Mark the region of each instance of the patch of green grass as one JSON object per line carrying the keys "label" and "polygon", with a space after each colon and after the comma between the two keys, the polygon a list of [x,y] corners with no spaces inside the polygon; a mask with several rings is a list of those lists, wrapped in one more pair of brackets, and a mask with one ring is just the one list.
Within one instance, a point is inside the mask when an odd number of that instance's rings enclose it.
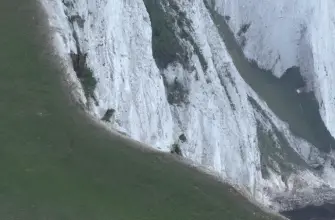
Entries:
{"label": "patch of green grass", "polygon": [[94,78],[92,70],[89,69],[86,64],[86,54],[82,54],[81,55],[80,50],[78,54],[73,53],[73,52],[70,54],[75,72],[83,87],[83,89],[87,98],[91,98],[95,100],[94,92],[97,84],[97,80]]}
{"label": "patch of green grass", "polygon": [[[94,104],[98,105],[98,103],[95,97],[94,92],[97,84],[97,80],[95,78],[93,74],[93,71],[87,66],[86,57],[87,59],[87,54],[82,52],[80,43],[78,38],[78,34],[76,32],[74,27],[75,23],[81,28],[85,27],[84,26],[85,21],[81,16],[77,15],[67,15],[68,20],[72,27],[72,34],[75,41],[76,47],[76,52],[71,51],[70,53],[70,57],[71,57],[74,70],[75,71],[77,76],[80,81],[87,99],[91,98],[96,103]],[[69,8],[67,9],[72,11],[73,5],[71,2],[63,1],[64,6]]]}
{"label": "patch of green grass", "polygon": [[161,0],[156,1],[154,0],[144,0],[145,4],[150,17],[153,31],[152,40],[152,45],[153,53],[157,66],[161,69],[165,69],[167,65],[176,61],[182,64],[184,68],[189,70],[193,68],[190,64],[190,59],[191,55],[187,46],[182,40],[186,40],[192,44],[195,53],[198,55],[204,73],[207,69],[207,63],[200,49],[193,38],[189,33],[188,29],[191,25],[191,21],[186,17],[186,13],[181,10],[174,0],[163,1]]}
{"label": "patch of green grass", "polygon": [[114,109],[107,109],[107,110],[104,115],[101,119],[101,120],[105,121],[110,122],[111,117],[114,115],[115,111]]}
{"label": "patch of green grass", "polygon": [[176,77],[173,83],[168,83],[165,77],[163,75],[163,81],[166,88],[167,98],[169,104],[174,105],[180,105],[183,103],[188,103],[188,98],[189,92],[185,86],[180,82],[179,82],[177,78]]}
{"label": "patch of green grass", "polygon": [[181,134],[179,137],[179,140],[184,143],[185,142],[187,141],[186,135],[185,134]]}
{"label": "patch of green grass", "polygon": [[168,13],[164,12],[164,6],[165,2],[160,0],[156,1],[152,0],[145,0],[144,2],[150,17],[152,28],[152,45],[153,55],[155,59],[157,66],[161,69],[166,69],[167,65],[175,61],[178,61],[184,64],[188,62],[187,52],[182,44],[176,35],[175,26],[176,18]]}
{"label": "patch of green grass", "polygon": [[179,145],[180,144],[176,144],[176,143],[172,145],[170,153],[171,151],[172,154],[176,154],[180,156],[183,156],[182,151]]}

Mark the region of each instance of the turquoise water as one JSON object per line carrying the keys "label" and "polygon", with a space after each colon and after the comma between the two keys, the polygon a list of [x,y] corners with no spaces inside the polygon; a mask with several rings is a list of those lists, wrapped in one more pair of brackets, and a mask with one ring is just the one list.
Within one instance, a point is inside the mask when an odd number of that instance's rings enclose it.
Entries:
{"label": "turquoise water", "polygon": [[229,187],[216,181],[209,177],[179,163],[168,155],[150,152],[136,148],[98,127],[83,115],[69,100],[68,93],[61,85],[62,72],[53,65],[57,61],[50,54],[44,43],[48,37],[43,26],[43,15],[38,13],[36,0],[1,0],[0,5],[0,178],[0,220],[46,220],[88,219],[93,220],[163,220],[167,219],[178,220],[213,220],[274,219],[261,212]]}

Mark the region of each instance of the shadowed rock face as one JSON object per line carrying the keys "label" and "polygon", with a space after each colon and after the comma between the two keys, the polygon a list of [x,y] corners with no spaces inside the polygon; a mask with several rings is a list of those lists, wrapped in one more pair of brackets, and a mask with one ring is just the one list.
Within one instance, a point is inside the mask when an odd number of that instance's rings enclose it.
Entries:
{"label": "shadowed rock face", "polygon": [[295,210],[282,212],[283,215],[291,219],[292,220],[331,220],[335,219],[335,204],[331,204],[327,203],[326,204],[319,206],[307,206],[303,208],[297,209]]}

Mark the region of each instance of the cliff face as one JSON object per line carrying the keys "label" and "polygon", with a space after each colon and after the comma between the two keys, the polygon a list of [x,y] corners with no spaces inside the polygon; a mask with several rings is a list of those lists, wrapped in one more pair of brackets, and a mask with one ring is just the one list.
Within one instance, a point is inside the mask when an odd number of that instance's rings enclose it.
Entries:
{"label": "cliff face", "polygon": [[[257,60],[262,67],[268,68],[272,66],[272,57],[261,53],[272,54],[267,50],[270,46],[256,40],[250,41],[247,34],[257,33],[253,25],[245,26],[240,34],[237,30],[241,23],[248,24],[239,20],[244,11],[234,14],[242,2],[238,0],[236,5],[223,0],[221,4],[196,0],[173,1],[135,0],[130,1],[110,0],[40,0],[50,16],[49,20],[55,34],[55,45],[66,67],[69,80],[74,86],[75,95],[82,104],[95,117],[105,121],[112,127],[125,133],[131,137],[163,151],[173,151],[214,173],[224,180],[244,189],[259,202],[275,208],[283,207],[273,198],[293,190],[303,191],[323,185],[332,186],[330,180],[334,170],[328,156],[306,141],[292,134],[287,124],[280,120],[243,79],[236,68],[208,8],[213,7],[219,12],[231,18],[229,23],[239,39],[246,34],[245,50],[247,57]],[[274,69],[277,75],[287,67],[297,64],[299,59],[290,59],[285,56],[287,60]],[[315,166],[323,166],[322,171],[315,172]],[[228,13],[223,8],[231,8]],[[291,51],[285,51],[293,57]],[[258,45],[255,53],[251,52]]]}
{"label": "cliff face", "polygon": [[243,42],[244,46],[243,50],[246,57],[257,62],[260,67],[271,70],[277,77],[281,77],[287,69],[293,66],[300,66],[301,73],[307,82],[308,89],[314,91],[319,103],[320,113],[325,124],[334,138],[335,136],[335,92],[334,88],[335,78],[335,66],[334,62],[335,50],[335,44],[334,40],[335,32],[335,14],[333,13],[335,6],[335,2],[331,0],[304,1],[300,0],[290,0],[272,1],[260,0],[256,5],[253,1],[245,0],[215,0],[210,2],[215,10],[221,14],[230,18],[228,23],[239,41]]}

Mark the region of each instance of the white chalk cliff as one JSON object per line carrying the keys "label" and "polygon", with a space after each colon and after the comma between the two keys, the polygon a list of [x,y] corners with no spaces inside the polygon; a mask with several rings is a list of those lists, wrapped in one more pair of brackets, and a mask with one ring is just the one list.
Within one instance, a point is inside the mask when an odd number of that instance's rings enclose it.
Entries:
{"label": "white chalk cliff", "polygon": [[251,0],[216,0],[212,2],[215,10],[222,14],[231,18],[228,23],[238,39],[237,35],[242,25],[250,25],[247,32],[242,35],[246,40],[244,49],[244,53],[247,58],[256,61],[260,67],[272,70],[275,75],[281,77],[287,69],[293,66],[298,66],[301,68],[303,77],[309,82],[308,86],[314,91],[319,102],[321,115],[323,120],[333,137],[335,137],[335,91],[334,87],[335,81],[335,43],[334,39],[335,35],[335,1],[331,0],[316,0],[312,1],[294,0],[287,0],[273,1],[261,0],[256,2]]}
{"label": "white chalk cliff", "polygon": [[[244,24],[251,24],[242,34],[245,39],[243,50],[246,57],[256,61],[260,67],[272,70],[276,76],[281,76],[289,67],[300,66],[304,77],[308,80],[319,101],[322,118],[330,132],[335,138],[335,93],[332,87],[335,81],[335,65],[333,61],[335,50],[334,36],[335,32],[334,15],[331,11],[335,6],[333,1],[325,0],[307,2],[303,0],[288,1],[284,0],[255,2],[250,0],[219,0],[209,1],[191,0],[40,0],[49,15],[49,23],[53,30],[56,49],[67,68],[68,79],[73,85],[75,95],[94,117],[108,121],[109,126],[126,133],[132,138],[168,153],[175,145],[180,148],[183,156],[217,174],[223,179],[247,191],[256,201],[276,209],[290,209],[276,202],[276,197],[298,191],[303,192],[325,186],[330,194],[335,184],[334,156],[320,151],[314,146],[291,132],[288,124],[279,119],[256,92],[248,85],[237,70],[208,8],[211,7],[224,16],[230,16],[228,23],[238,40],[242,37],[239,31]],[[314,171],[315,164],[324,166],[321,171]]]}

